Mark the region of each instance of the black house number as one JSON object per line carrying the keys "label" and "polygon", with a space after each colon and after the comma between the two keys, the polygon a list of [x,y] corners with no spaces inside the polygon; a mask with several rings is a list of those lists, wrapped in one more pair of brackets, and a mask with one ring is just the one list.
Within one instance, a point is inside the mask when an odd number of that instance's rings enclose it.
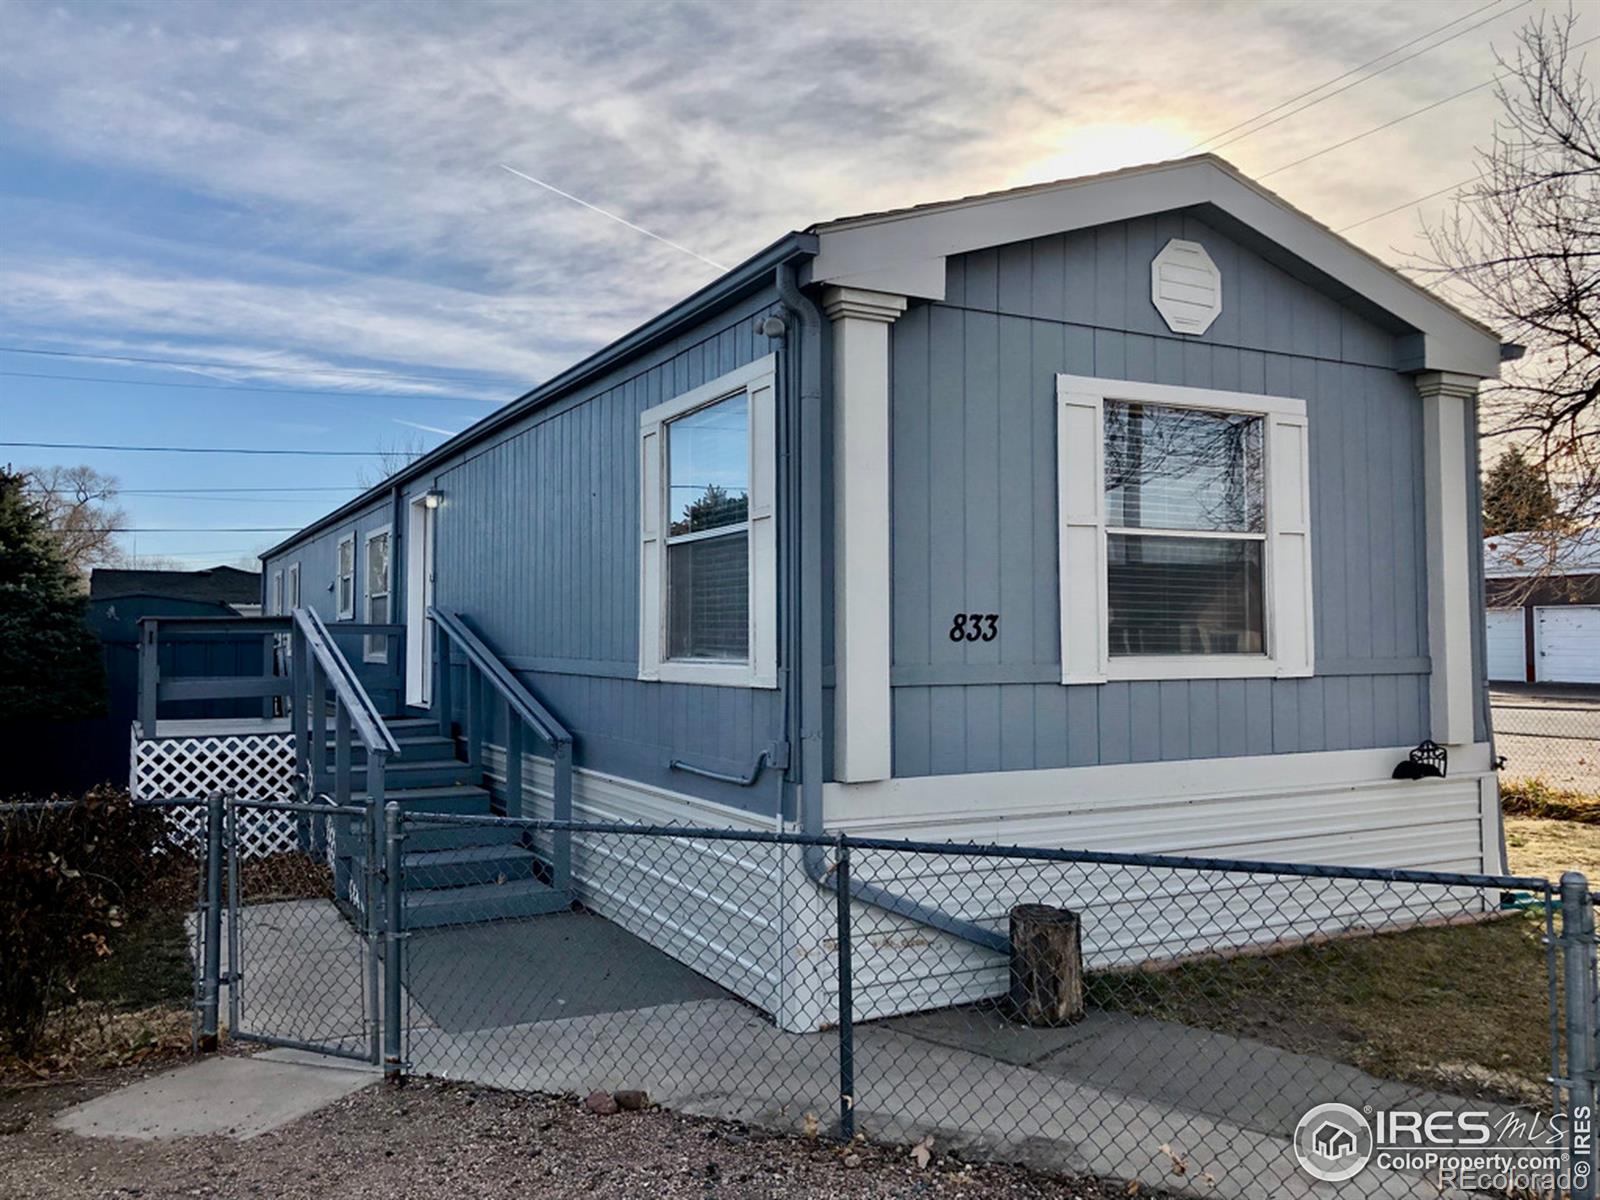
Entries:
{"label": "black house number", "polygon": [[951,627],[948,633],[949,640],[954,642],[965,641],[992,641],[997,637],[999,613],[957,613],[953,618]]}

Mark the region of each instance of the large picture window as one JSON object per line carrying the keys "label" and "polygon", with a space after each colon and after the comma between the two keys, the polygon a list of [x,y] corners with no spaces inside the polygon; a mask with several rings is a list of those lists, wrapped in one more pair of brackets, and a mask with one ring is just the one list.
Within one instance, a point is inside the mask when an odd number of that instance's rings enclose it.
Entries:
{"label": "large picture window", "polygon": [[769,356],[643,413],[640,428],[641,502],[640,677],[648,679],[761,687],[776,686],[776,552],[773,507],[775,460],[773,413],[774,359]]}
{"label": "large picture window", "polygon": [[1109,656],[1264,653],[1265,642],[1263,575],[1265,531],[1264,417],[1253,414],[1222,413],[1107,400],[1104,411]]}
{"label": "large picture window", "polygon": [[1311,674],[1311,617],[1308,438],[1304,402],[1293,399],[1060,375],[1058,381],[1063,682]]}

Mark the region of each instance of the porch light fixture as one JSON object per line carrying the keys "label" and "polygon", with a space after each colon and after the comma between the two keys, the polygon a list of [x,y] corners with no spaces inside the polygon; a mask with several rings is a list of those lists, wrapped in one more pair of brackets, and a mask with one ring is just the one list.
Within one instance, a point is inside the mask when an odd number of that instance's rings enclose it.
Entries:
{"label": "porch light fixture", "polygon": [[431,490],[424,494],[423,499],[424,506],[429,509],[437,509],[440,505],[443,494],[435,490]]}

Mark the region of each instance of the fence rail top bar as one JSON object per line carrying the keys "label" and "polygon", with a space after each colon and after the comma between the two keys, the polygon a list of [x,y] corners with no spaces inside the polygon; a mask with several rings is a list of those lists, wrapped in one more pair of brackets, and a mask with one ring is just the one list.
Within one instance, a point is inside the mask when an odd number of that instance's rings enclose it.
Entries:
{"label": "fence rail top bar", "polygon": [[864,838],[843,834],[821,834],[684,826],[548,820],[408,811],[402,813],[405,822],[428,826],[505,826],[536,830],[743,842],[910,853],[958,857],[979,857],[1156,868],[1192,871],[1240,872],[1361,881],[1523,890],[1554,894],[1557,886],[1544,878],[1265,861],[1118,852],[1041,848],[1013,845]]}
{"label": "fence rail top bar", "polygon": [[138,625],[158,626],[174,630],[191,629],[196,632],[283,632],[289,629],[292,619],[289,615],[275,616],[172,616],[146,615],[138,618]]}

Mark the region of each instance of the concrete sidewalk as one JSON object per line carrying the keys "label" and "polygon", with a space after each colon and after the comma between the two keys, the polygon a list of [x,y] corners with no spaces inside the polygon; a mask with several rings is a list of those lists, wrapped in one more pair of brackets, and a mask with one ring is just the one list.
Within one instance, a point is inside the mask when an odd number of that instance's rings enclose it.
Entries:
{"label": "concrete sidewalk", "polygon": [[[1020,1030],[1016,1040],[959,1012],[857,1026],[855,1043],[856,1115],[858,1131],[887,1142],[913,1142],[931,1134],[939,1148],[1055,1171],[1137,1179],[1147,1186],[1200,1195],[1268,1200],[1325,1196],[1328,1189],[1300,1173],[1290,1147],[1293,1124],[1312,1105],[1337,1098],[1351,1103],[1426,1100],[1420,1094],[1334,1064],[1200,1031],[1169,1025],[1148,1043],[1148,1058],[1136,1048],[1158,1022],[1092,1021],[1068,1030]],[[459,1033],[433,1028],[410,1035],[412,1071],[543,1093],[641,1088],[666,1108],[794,1133],[811,1113],[828,1127],[838,1111],[837,1039],[832,1033],[788,1035],[740,1001],[708,1000]],[[1421,1178],[1373,1168],[1361,1175],[1362,1196],[1434,1198],[1440,1192]]]}
{"label": "concrete sidewalk", "polygon": [[80,1136],[148,1140],[216,1135],[245,1140],[278,1128],[378,1081],[378,1068],[284,1049],[246,1057],[215,1057],[164,1072],[65,1110],[54,1120],[55,1127]]}

